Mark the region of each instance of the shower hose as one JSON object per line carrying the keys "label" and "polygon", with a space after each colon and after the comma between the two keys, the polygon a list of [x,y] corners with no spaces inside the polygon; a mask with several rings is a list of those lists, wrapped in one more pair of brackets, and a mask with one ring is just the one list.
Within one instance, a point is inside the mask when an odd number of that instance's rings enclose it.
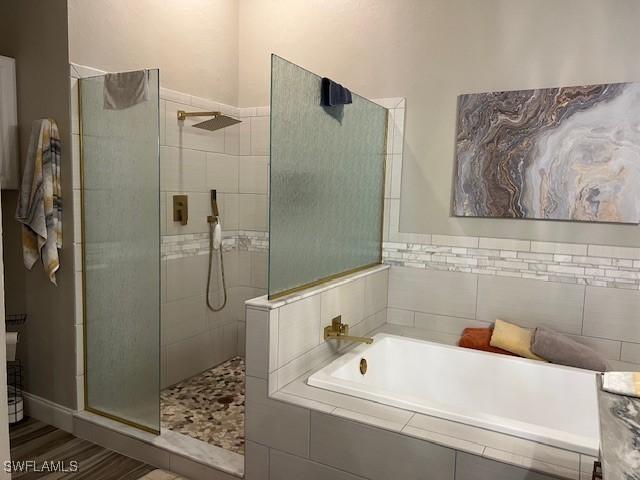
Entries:
{"label": "shower hose", "polygon": [[225,277],[222,247],[222,243],[221,241],[218,249],[219,253],[223,295],[223,301],[221,306],[215,307],[211,304],[210,297],[211,280],[212,272],[212,267],[214,251],[214,229],[217,223],[217,219],[213,221],[209,222],[209,251],[208,274],[207,281],[206,302],[209,309],[214,312],[219,312],[226,306],[227,300],[227,295]]}

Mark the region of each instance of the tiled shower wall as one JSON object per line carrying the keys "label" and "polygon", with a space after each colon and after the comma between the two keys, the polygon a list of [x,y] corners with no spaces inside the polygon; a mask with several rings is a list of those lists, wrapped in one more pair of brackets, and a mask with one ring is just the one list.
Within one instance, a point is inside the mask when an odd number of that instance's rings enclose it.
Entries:
{"label": "tiled shower wall", "polygon": [[[163,89],[160,94],[161,128],[161,156],[162,306],[162,358],[163,386],[170,385],[239,354],[244,356],[244,300],[266,293],[267,255],[266,251],[268,164],[268,108],[240,109],[197,97]],[[209,226],[205,219],[210,213],[210,189],[216,189],[224,238],[223,253],[228,299],[226,307],[220,312],[211,312],[206,305],[206,288],[209,257]],[[213,132],[192,127],[200,119],[178,122],[177,110],[195,111],[219,110],[243,121],[238,124]],[[172,198],[179,194],[187,194],[189,202],[189,222],[185,226],[173,221]],[[218,258],[213,259],[212,286],[220,286]],[[211,297],[214,305],[219,303],[222,297],[214,287]]]}
{"label": "tiled shower wall", "polygon": [[[269,133],[268,128],[268,108],[237,108],[194,96],[161,88],[160,94],[161,244],[161,333],[162,387],[168,386],[237,355],[244,355],[244,300],[266,293],[267,273],[267,206]],[[206,218],[210,213],[210,189],[217,189],[223,234],[224,263],[228,293],[228,304],[220,313],[207,310],[205,298],[208,260],[209,228]],[[77,78],[105,73],[88,67],[71,65],[74,176],[73,176],[75,225],[80,225],[81,214],[78,97]],[[74,243],[76,258],[76,367],[79,409],[83,408],[83,366],[81,229],[77,228]],[[177,110],[195,111],[218,110],[239,119],[243,122],[212,133],[190,126],[198,120],[177,121]],[[189,202],[189,223],[184,226],[172,220],[172,197],[177,194],[187,194]],[[219,265],[214,258],[213,285],[219,285]],[[212,298],[215,304],[221,297],[214,291]]]}

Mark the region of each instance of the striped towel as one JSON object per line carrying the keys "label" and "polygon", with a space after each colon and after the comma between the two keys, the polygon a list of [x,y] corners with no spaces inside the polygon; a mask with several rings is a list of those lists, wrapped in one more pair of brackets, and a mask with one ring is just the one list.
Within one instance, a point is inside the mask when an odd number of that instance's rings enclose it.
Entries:
{"label": "striped towel", "polygon": [[16,219],[22,224],[23,259],[25,267],[30,270],[37,261],[41,259],[46,273],[52,283],[56,284],[56,272],[59,268],[58,250],[62,248],[62,202],[60,180],[60,169],[61,147],[57,124],[53,119],[40,119],[33,122],[16,215]]}

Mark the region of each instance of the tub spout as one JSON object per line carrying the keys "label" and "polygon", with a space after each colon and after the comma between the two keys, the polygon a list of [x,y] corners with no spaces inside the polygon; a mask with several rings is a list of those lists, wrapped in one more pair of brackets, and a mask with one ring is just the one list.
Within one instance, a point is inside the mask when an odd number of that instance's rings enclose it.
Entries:
{"label": "tub spout", "polygon": [[366,337],[350,336],[349,333],[349,324],[343,324],[341,320],[341,316],[338,316],[332,319],[332,325],[324,327],[324,340],[341,340],[353,342],[369,344],[373,343],[373,338]]}

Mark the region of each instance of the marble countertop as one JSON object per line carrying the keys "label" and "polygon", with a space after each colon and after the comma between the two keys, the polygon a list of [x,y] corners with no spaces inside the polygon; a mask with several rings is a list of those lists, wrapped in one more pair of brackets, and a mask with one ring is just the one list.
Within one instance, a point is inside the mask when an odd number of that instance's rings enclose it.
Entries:
{"label": "marble countertop", "polygon": [[617,395],[602,391],[602,379],[598,374],[598,397],[600,420],[601,442],[601,456],[603,475],[603,480],[640,480],[640,399],[636,398]]}

